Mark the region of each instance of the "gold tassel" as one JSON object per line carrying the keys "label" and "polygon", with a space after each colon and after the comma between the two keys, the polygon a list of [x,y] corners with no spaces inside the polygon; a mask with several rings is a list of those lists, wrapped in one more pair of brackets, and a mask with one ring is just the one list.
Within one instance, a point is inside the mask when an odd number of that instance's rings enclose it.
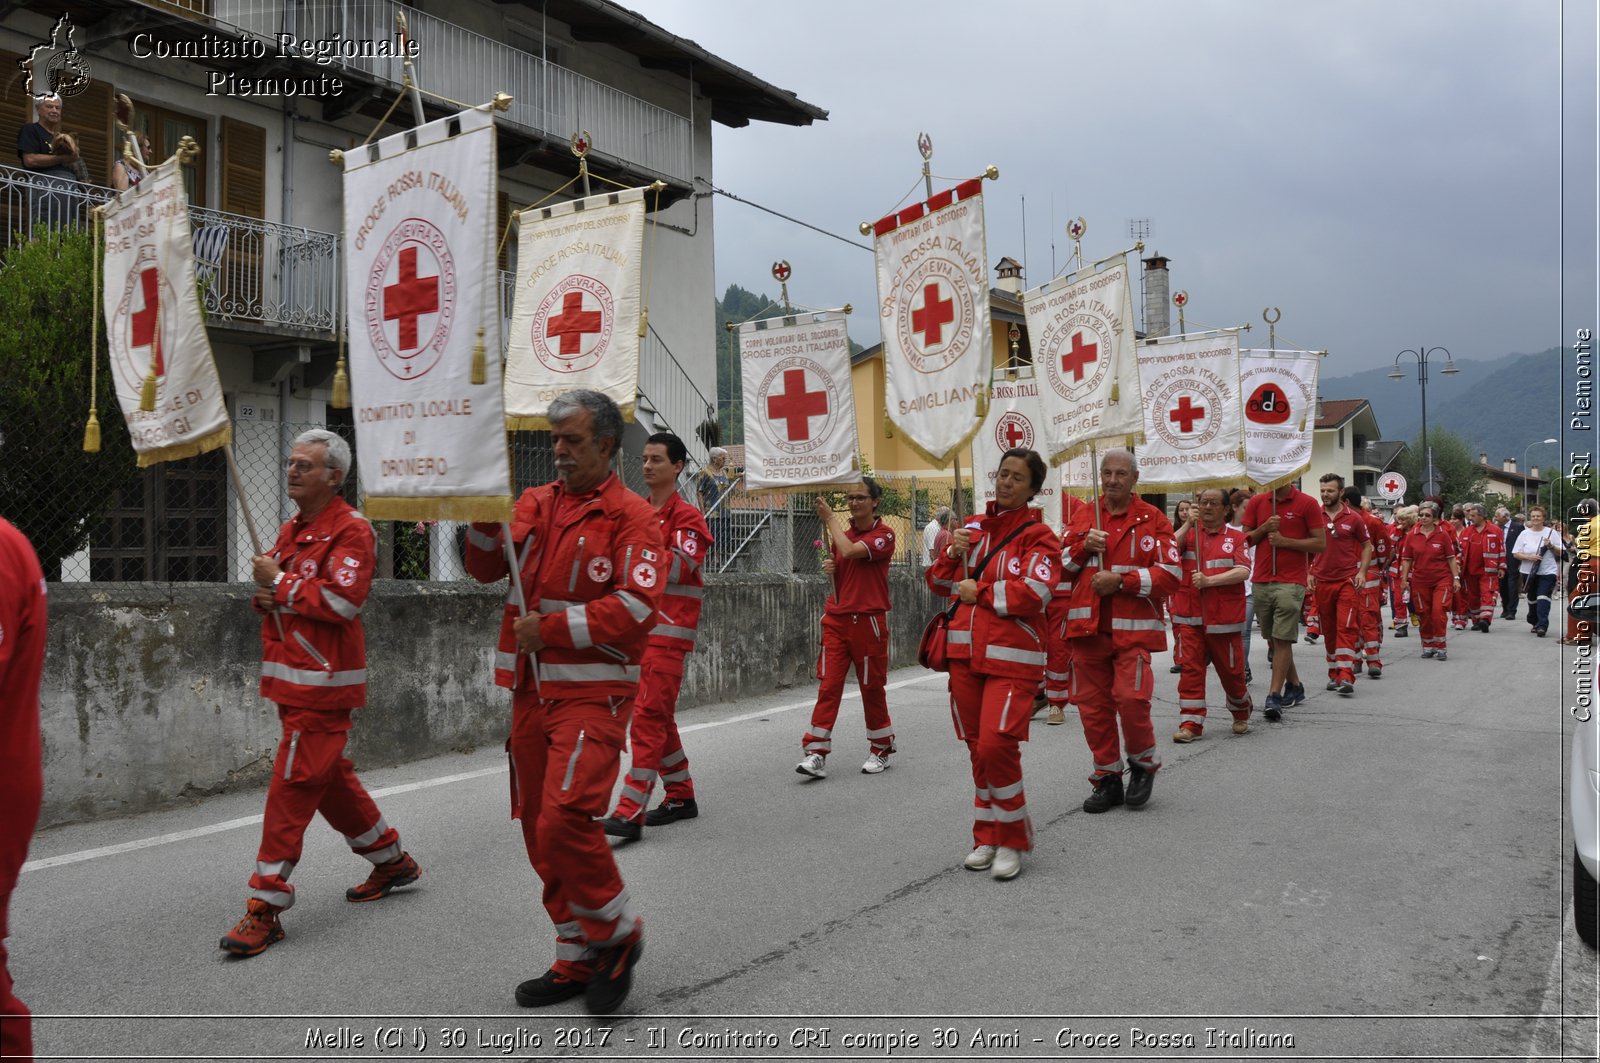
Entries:
{"label": "gold tassel", "polygon": [[641,308],[641,313],[638,334],[639,338],[643,338],[647,335],[648,329],[648,307]]}
{"label": "gold tassel", "polygon": [[85,429],[83,447],[84,453],[99,453],[101,449],[101,430],[97,415],[97,408],[92,405]]}
{"label": "gold tassel", "polygon": [[1120,394],[1119,381],[1114,379],[1108,404],[1115,405],[1120,402]]}
{"label": "gold tassel", "polygon": [[351,406],[350,393],[350,387],[345,358],[341,352],[337,363],[329,406],[335,409],[347,409]]}
{"label": "gold tassel", "polygon": [[142,384],[140,406],[141,412],[154,412],[156,407],[157,393],[157,381],[153,360],[150,369]]}
{"label": "gold tassel", "polygon": [[477,331],[477,340],[472,351],[472,356],[470,382],[473,386],[486,384],[486,350],[484,342],[485,331],[481,326]]}

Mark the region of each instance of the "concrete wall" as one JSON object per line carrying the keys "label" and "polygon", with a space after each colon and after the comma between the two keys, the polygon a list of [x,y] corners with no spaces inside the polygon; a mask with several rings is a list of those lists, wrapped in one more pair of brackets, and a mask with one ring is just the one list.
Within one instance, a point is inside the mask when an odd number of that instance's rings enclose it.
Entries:
{"label": "concrete wall", "polygon": [[[248,606],[249,584],[54,584],[51,589],[48,653],[41,699],[46,790],[41,827],[171,806],[205,795],[265,783],[279,738],[275,707],[258,697],[259,622]],[[497,587],[379,581],[365,611],[370,673],[368,708],[358,714],[350,750],[360,766],[380,766],[504,741],[510,695],[492,684],[492,656],[503,592]],[[708,588],[699,650],[689,660],[679,709],[812,683],[824,586],[821,576],[729,575]],[[917,637],[936,604],[914,572],[899,568],[892,574],[891,667],[914,663]]]}

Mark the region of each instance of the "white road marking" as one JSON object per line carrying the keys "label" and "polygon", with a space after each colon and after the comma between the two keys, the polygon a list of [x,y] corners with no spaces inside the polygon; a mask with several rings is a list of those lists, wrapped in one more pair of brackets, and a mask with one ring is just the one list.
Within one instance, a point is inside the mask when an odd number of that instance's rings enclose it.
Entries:
{"label": "white road marking", "polygon": [[[21,874],[193,839],[230,830],[259,825],[264,817],[258,814],[157,836],[29,861],[22,866]],[[505,765],[381,788],[370,793],[374,799],[508,772]],[[762,710],[680,728],[680,734],[747,721],[815,705],[813,698]],[[887,684],[885,690],[893,690],[941,678],[935,673]],[[861,697],[858,690],[845,693],[845,699]]]}

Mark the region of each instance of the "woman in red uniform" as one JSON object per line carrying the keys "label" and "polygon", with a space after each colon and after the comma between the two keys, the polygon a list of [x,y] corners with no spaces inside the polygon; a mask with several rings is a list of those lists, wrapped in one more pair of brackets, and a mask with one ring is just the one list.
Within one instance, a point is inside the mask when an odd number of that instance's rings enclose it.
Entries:
{"label": "woman in red uniform", "polygon": [[1441,509],[1435,502],[1424,502],[1418,507],[1418,523],[1401,543],[1401,585],[1410,589],[1412,611],[1421,618],[1420,633],[1423,644],[1422,657],[1446,660],[1446,636],[1449,606],[1452,594],[1459,593],[1461,587],[1458,548],[1454,537],[1437,523]]}
{"label": "woman in red uniform", "polygon": [[961,602],[949,626],[951,708],[957,737],[968,746],[975,789],[973,847],[963,866],[1003,880],[1015,877],[1021,870],[1021,854],[1032,849],[1032,829],[1025,801],[1019,743],[1027,739],[1034,695],[1044,672],[1047,656],[1043,637],[1044,614],[1057,581],[1061,543],[1029,502],[1045,483],[1046,465],[1037,452],[1017,447],[1004,453],[995,478],[995,501],[954,533],[951,544],[927,572],[928,586]]}

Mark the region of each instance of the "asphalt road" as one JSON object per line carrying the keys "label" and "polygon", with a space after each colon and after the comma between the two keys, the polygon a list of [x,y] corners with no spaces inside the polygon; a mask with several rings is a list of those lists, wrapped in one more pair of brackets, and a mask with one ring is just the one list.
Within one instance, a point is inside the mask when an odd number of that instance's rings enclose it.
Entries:
{"label": "asphalt road", "polygon": [[[1082,814],[1089,760],[1076,717],[1055,728],[1036,718],[1023,762],[1037,845],[1018,879],[1001,883],[958,866],[970,847],[970,775],[950,725],[942,678],[914,668],[892,674],[890,698],[900,749],[884,775],[858,774],[866,750],[858,701],[846,700],[826,781],[794,774],[813,692],[801,688],[681,714],[703,814],[617,850],[625,878],[646,923],[647,947],[624,1015],[593,1021],[576,1001],[542,1013],[516,1008],[511,989],[549,964],[552,935],[508,808],[504,753],[487,749],[364,774],[425,877],[380,903],[348,905],[341,892],[366,872],[320,820],[311,826],[284,941],[249,961],[226,958],[216,941],[238,919],[255,850],[261,792],[218,796],[182,810],[59,828],[37,836],[12,906],[11,970],[36,1019],[40,1059],[584,1058],[597,1059],[872,1058],[1596,1058],[1596,956],[1572,933],[1563,786],[1573,650],[1530,637],[1522,622],[1498,622],[1492,634],[1452,633],[1449,662],[1419,660],[1420,639],[1388,640],[1385,679],[1360,681],[1351,699],[1322,691],[1321,646],[1297,647],[1311,699],[1278,722],[1233,737],[1222,711],[1202,742],[1175,746],[1176,682],[1160,656],[1155,715],[1164,763],[1148,808]],[[1267,664],[1259,638],[1252,654],[1259,703]]]}

